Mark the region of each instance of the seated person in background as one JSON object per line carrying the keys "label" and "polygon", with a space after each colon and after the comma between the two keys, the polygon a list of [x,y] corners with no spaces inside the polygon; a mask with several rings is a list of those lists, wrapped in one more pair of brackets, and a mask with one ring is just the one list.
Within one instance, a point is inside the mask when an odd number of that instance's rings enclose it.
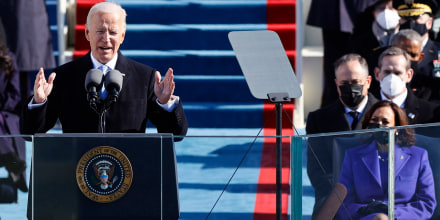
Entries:
{"label": "seated person in background", "polygon": [[[369,66],[369,72],[374,79],[374,67],[376,67],[378,57],[384,49],[390,46],[393,35],[399,31],[399,22],[400,18],[395,8],[393,8],[393,0],[378,0],[367,8],[358,16],[354,25],[353,38],[352,36],[351,45],[352,51],[359,54],[366,59]],[[369,91],[377,97],[380,89],[379,84],[376,80],[373,80]]]}
{"label": "seated person in background", "polygon": [[[373,139],[370,143],[346,150],[345,156],[339,180],[347,189],[347,195],[338,212],[339,219],[388,219],[388,163],[388,132],[384,131],[374,132]],[[433,214],[436,204],[433,174],[428,159],[428,154],[426,150],[414,145],[415,139],[413,131],[409,128],[395,130],[396,139],[395,150],[395,219],[429,219]],[[366,114],[362,127],[367,129],[408,125],[408,121],[404,112],[394,103],[387,101],[378,101]]]}
{"label": "seated person in background", "polygon": [[438,11],[438,0],[415,0],[411,1],[401,0],[394,0],[393,4],[401,18],[400,23],[400,30],[411,29],[422,35],[422,50],[424,57],[417,66],[416,73],[413,80],[416,85],[422,85],[427,82],[432,92],[429,96],[430,100],[440,100],[440,75],[436,76],[434,73],[434,67],[433,60],[439,60],[438,55],[440,48],[440,43],[431,39],[429,32],[432,30],[434,18]]}
{"label": "seated person in background", "polygon": [[[378,100],[368,92],[372,79],[368,72],[368,66],[366,60],[358,54],[347,54],[338,59],[335,65],[336,78],[335,82],[339,96],[339,99],[328,105],[309,114],[307,119],[306,130],[307,134],[311,134],[354,130],[361,129],[361,124],[356,122],[362,120],[366,111]],[[310,138],[307,151],[307,172],[315,192],[315,205],[314,210],[317,210],[320,205],[327,196],[333,186],[332,179],[332,137]]]}
{"label": "seated person in background", "polygon": [[[19,76],[19,71],[15,60],[15,56],[10,52],[6,46],[0,43],[0,135],[20,134],[20,110],[21,98]],[[18,137],[0,137],[0,167],[5,166],[9,173],[9,177],[21,191],[25,192],[29,191],[26,184],[26,165],[25,161],[26,157],[26,152],[24,140]]]}
{"label": "seated person in background", "polygon": [[438,122],[440,121],[439,105],[419,98],[414,95],[413,91],[407,88],[407,84],[411,82],[414,72],[411,68],[410,56],[402,49],[395,47],[391,47],[382,52],[380,56],[379,55],[378,65],[375,69],[375,74],[376,78],[380,83],[381,90],[380,92],[381,100],[389,100],[396,104],[405,111],[409,121],[409,124],[418,124]]}
{"label": "seated person in background", "polygon": [[[414,71],[413,78],[409,84],[410,89],[413,91],[416,96],[422,99],[428,100],[431,95],[431,91],[428,85],[430,84],[430,80],[426,80],[422,84],[420,76],[423,78],[423,74],[418,73],[419,69],[418,68],[419,63],[423,60],[424,56],[422,52],[422,36],[415,31],[411,29],[403,29],[398,32],[392,39],[392,46],[400,48],[408,53],[413,71]],[[418,78],[419,76],[419,80],[415,80]]]}

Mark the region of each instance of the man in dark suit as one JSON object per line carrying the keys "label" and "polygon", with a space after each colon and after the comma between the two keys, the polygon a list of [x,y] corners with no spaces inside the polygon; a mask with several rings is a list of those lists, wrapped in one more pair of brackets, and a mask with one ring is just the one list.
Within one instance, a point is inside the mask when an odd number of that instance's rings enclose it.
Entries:
{"label": "man in dark suit", "polygon": [[[86,38],[90,43],[91,51],[83,57],[63,65],[55,69],[46,80],[43,69],[41,69],[37,75],[34,86],[34,95],[29,101],[29,105],[24,111],[24,120],[23,133],[29,134],[46,132],[54,126],[59,119],[64,133],[95,133],[99,131],[113,133],[122,133],[129,132],[144,133],[148,119],[156,126],[159,133],[172,133],[178,136],[186,135],[188,125],[181,101],[178,96],[173,95],[175,85],[173,79],[173,70],[169,68],[162,82],[160,73],[153,68],[126,58],[119,50],[119,46],[123,43],[126,31],[126,11],[115,3],[102,2],[93,6],[89,12],[85,32]],[[88,100],[88,92],[83,88],[88,70],[95,68],[113,70],[119,70],[123,76],[122,88],[118,96],[117,102],[112,104],[104,114],[103,119],[92,109]],[[104,75],[109,73],[103,70]]]}
{"label": "man in dark suit", "polygon": [[409,120],[409,124],[418,124],[438,122],[440,121],[439,109],[439,105],[416,97],[412,91],[406,87],[409,82],[410,84],[414,72],[410,64],[410,59],[408,54],[400,48],[394,47],[390,47],[381,54],[379,58],[378,65],[375,69],[375,73],[376,79],[380,82],[381,90],[380,92],[381,100],[388,100],[393,102],[406,111]]}
{"label": "man in dark suit", "polygon": [[[325,133],[330,132],[347,131],[361,129],[361,123],[364,117],[364,113],[375,103],[378,101],[373,95],[368,92],[372,78],[369,74],[367,61],[358,54],[348,54],[343,56],[336,62],[335,67],[336,76],[335,83],[340,98],[329,105],[310,113],[307,120],[306,129],[307,134]],[[333,185],[332,166],[333,159],[332,158],[332,136],[327,136],[323,137],[311,137],[308,139],[307,160],[307,172],[310,179],[311,183],[315,190],[315,203],[314,212],[318,211],[320,206],[331,190]]]}
{"label": "man in dark suit", "polygon": [[418,64],[411,82],[412,86],[418,90],[414,93],[419,97],[428,100],[440,103],[440,76],[436,76],[433,71],[434,69],[433,60],[439,60],[438,55],[440,48],[440,43],[432,40],[430,37],[430,31],[432,31],[434,16],[437,12],[438,8],[437,0],[415,0],[410,3],[402,0],[392,1],[398,11],[401,21],[400,30],[407,29],[412,29],[419,33],[422,37],[422,52],[425,56]]}
{"label": "man in dark suit", "polygon": [[[423,40],[419,33],[411,29],[403,29],[393,36],[392,41],[392,46],[401,48],[408,53],[411,63],[411,67],[414,71],[413,78],[408,85],[410,89],[414,92],[414,95],[418,97],[423,99],[428,100],[431,95],[431,89],[427,86],[431,83],[426,77],[425,82],[415,80],[416,76],[421,76],[425,75],[416,73],[422,69],[427,68],[426,63],[420,64],[424,58],[424,54],[422,51],[422,46]],[[432,61],[431,63],[431,73],[432,71]]]}
{"label": "man in dark suit", "polygon": [[310,10],[307,19],[307,25],[318,27],[322,29],[322,37],[324,50],[323,65],[323,70],[324,86],[322,96],[321,107],[323,107],[338,99],[337,89],[333,83],[335,74],[333,65],[337,58],[351,51],[350,41],[352,36],[354,23],[358,15],[371,5],[375,4],[378,0],[311,0]]}

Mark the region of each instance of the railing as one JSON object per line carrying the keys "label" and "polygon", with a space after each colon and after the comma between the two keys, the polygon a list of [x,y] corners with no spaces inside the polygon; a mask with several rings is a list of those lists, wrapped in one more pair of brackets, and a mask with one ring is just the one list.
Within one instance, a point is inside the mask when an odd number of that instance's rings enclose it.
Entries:
{"label": "railing", "polygon": [[[325,214],[327,218],[331,214],[346,217],[343,219],[357,219],[368,204],[375,200],[377,205],[375,213],[386,213],[392,219],[399,218],[403,215],[411,219],[426,219],[433,214],[433,219],[439,218],[440,212],[436,205],[436,200],[440,199],[440,165],[437,161],[440,154],[440,124],[428,124],[424,125],[383,128],[345,132],[297,136],[293,137],[292,154],[292,167],[301,167],[303,171],[293,168],[291,193],[292,197],[292,219],[300,219],[311,216],[315,207],[315,215]],[[401,147],[411,142],[413,136],[414,145],[419,147]],[[377,146],[381,146],[382,151],[388,151],[380,154]],[[338,183],[343,183],[345,187],[339,188]],[[429,157],[424,159],[425,151]],[[380,201],[387,205],[378,205]],[[379,141],[385,144],[375,144]],[[350,153],[345,154],[349,149]]]}
{"label": "railing", "polygon": [[[405,204],[409,194],[414,197],[409,200],[416,209],[426,208],[421,212],[429,215],[432,211],[435,219],[440,213],[432,198],[440,198],[440,153],[440,124],[425,124],[427,125],[409,126],[311,135],[283,136],[282,196],[282,213],[293,219],[311,219],[315,203],[326,204],[325,199],[327,194],[312,186],[311,181],[315,184],[313,176],[320,174],[325,181],[319,182],[329,192],[333,189],[333,210],[326,208],[319,211],[335,214],[339,209],[338,214],[350,216],[373,199],[384,202],[387,214],[399,218],[401,206]],[[276,136],[259,136],[258,129],[190,129],[190,135],[186,136],[183,141],[174,143],[176,163],[180,219],[251,219],[275,217],[276,175]],[[37,176],[46,176],[43,190],[50,192],[46,196],[53,196],[58,189],[79,202],[70,203],[68,211],[78,215],[69,215],[68,219],[78,219],[83,210],[82,203],[100,205],[84,195],[75,177],[78,165],[88,151],[97,147],[108,146],[120,149],[132,163],[133,171],[132,186],[142,180],[159,180],[159,188],[146,185],[141,193],[132,187],[115,202],[132,198],[131,193],[145,199],[155,190],[160,197],[161,211],[165,210],[167,202],[165,176],[170,175],[168,171],[159,176],[150,175],[149,167],[164,171],[169,162],[164,162],[163,144],[170,136],[145,134],[107,134],[101,135],[63,134],[59,132],[33,136],[0,136],[2,142],[14,139],[26,140],[27,183],[29,183],[32,166],[35,179],[30,188],[38,186],[43,180]],[[365,163],[361,157],[350,160],[345,158],[350,166],[344,166],[344,156],[347,149],[352,149],[362,145],[357,151],[364,149],[376,149],[368,145],[374,140],[385,139],[395,140],[395,144],[390,141],[388,151],[391,156],[394,151],[397,156],[385,161],[386,154],[381,154],[382,158],[378,158],[377,152],[369,163]],[[0,217],[7,219],[26,219],[28,196],[33,193],[24,193],[19,190],[17,203],[0,203]],[[365,184],[366,190],[355,184],[348,185],[348,198],[352,198],[353,192],[367,201],[357,201],[363,205],[356,206],[344,200],[345,193],[335,186],[339,181],[346,183],[349,179],[358,184],[360,179],[366,183],[376,183],[372,189],[370,184]],[[412,147],[404,148],[398,146],[408,130],[413,131],[417,148]],[[381,162],[389,176],[382,177],[378,173],[374,179],[371,172],[364,173],[371,168],[380,169]],[[45,174],[35,169],[41,169],[40,161],[52,161],[52,165],[45,165]],[[376,186],[384,194],[369,197],[368,194],[374,192]],[[99,142],[81,141],[83,136],[96,138]],[[0,178],[7,178],[8,174],[4,166],[0,171]],[[141,151],[156,148],[156,153],[150,155]],[[46,149],[49,154],[40,154],[50,144],[55,145],[53,149]],[[41,201],[42,195],[34,195],[34,203]],[[153,161],[155,165],[138,165],[138,157],[142,158],[141,164],[147,164]],[[315,194],[320,194],[323,201],[315,202]],[[425,149],[428,155],[427,161],[422,161]],[[307,173],[307,164],[316,166]],[[386,186],[380,185],[386,178],[388,182]],[[357,150],[351,150],[351,159]],[[64,178],[71,178],[69,185]],[[62,160],[56,160],[63,157],[69,158]],[[45,138],[50,142],[41,142]],[[103,206],[112,206],[112,202]],[[341,174],[346,179],[340,180]],[[50,154],[59,155],[52,158]],[[357,207],[354,213],[352,207]]]}
{"label": "railing", "polygon": [[[30,186],[31,192],[25,193],[18,190],[18,203],[0,204],[0,217],[7,219],[26,219],[28,201],[33,201],[34,218],[41,219],[45,215],[43,207],[52,207],[45,210],[64,219],[80,219],[89,211],[84,208],[93,206],[96,213],[106,213],[97,207],[111,207],[115,210],[120,210],[115,215],[132,213],[136,210],[147,215],[149,199],[153,198],[160,199],[154,204],[160,204],[159,211],[166,213],[170,203],[167,188],[170,172],[165,170],[167,165],[163,143],[169,136],[145,134],[62,134],[59,132],[33,136],[3,136],[7,138],[15,138],[26,139],[27,164],[27,182],[31,182]],[[276,160],[275,155],[276,137],[267,137],[257,136],[260,129],[190,129],[190,132],[201,136],[186,136],[183,141],[174,143],[176,158],[178,193],[180,209],[180,219],[253,219],[255,215],[264,218],[275,214],[275,178]],[[108,199],[88,193],[88,189],[84,191],[78,182],[78,164],[86,164],[92,159],[91,166],[100,159],[93,159],[96,153],[104,151],[107,146],[116,148],[123,152],[131,163],[133,171],[132,183],[126,194],[121,196],[118,200],[103,204],[93,200]],[[283,171],[283,213],[287,216],[288,202],[290,137],[283,137],[284,144],[283,149],[284,156]],[[131,207],[124,207],[122,203],[135,197],[143,202],[131,203]],[[158,185],[138,184],[143,181],[154,182],[160,181]],[[0,177],[7,177],[7,171],[1,167]],[[156,176],[153,170],[162,170],[164,175]],[[147,153],[154,148],[153,153]],[[32,172],[33,177],[29,178]]]}

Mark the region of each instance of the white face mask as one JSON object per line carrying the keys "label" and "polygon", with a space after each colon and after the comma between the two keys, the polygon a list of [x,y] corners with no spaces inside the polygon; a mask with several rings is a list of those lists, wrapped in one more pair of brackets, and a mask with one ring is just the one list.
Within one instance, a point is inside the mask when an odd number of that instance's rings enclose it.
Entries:
{"label": "white face mask", "polygon": [[380,84],[381,90],[387,95],[391,97],[394,97],[398,95],[403,91],[406,86],[406,83],[398,76],[394,74],[389,74],[380,81]]}
{"label": "white face mask", "polygon": [[396,11],[394,10],[385,9],[385,10],[379,13],[376,18],[376,21],[383,29],[388,30],[396,28],[396,27],[399,23],[400,17]]}

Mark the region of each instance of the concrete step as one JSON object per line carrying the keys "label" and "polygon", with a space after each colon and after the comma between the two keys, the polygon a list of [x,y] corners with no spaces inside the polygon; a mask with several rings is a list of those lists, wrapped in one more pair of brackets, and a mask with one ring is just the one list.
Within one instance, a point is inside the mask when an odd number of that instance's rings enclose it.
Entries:
{"label": "concrete step", "polygon": [[228,103],[186,102],[182,98],[182,102],[190,127],[220,128],[228,128],[232,127],[237,128],[261,128],[263,125],[263,103],[261,100],[261,104],[232,104]]}
{"label": "concrete step", "polygon": [[[183,75],[187,74],[192,75],[242,75],[242,72],[237,60],[233,51],[218,51],[186,50],[164,51],[138,50],[122,50],[121,52],[126,56],[131,58],[139,62],[152,66],[162,72],[167,70],[171,66],[178,74]],[[288,58],[292,64],[295,62],[295,51],[287,51]],[[85,55],[89,50],[74,52],[74,57]]]}
{"label": "concrete step", "polygon": [[187,101],[196,102],[206,102],[211,103],[220,102],[232,104],[250,104],[261,103],[261,101],[252,96],[244,76],[207,76],[195,75],[191,76],[187,75],[178,75],[176,71],[175,79],[176,85],[175,94]]}

